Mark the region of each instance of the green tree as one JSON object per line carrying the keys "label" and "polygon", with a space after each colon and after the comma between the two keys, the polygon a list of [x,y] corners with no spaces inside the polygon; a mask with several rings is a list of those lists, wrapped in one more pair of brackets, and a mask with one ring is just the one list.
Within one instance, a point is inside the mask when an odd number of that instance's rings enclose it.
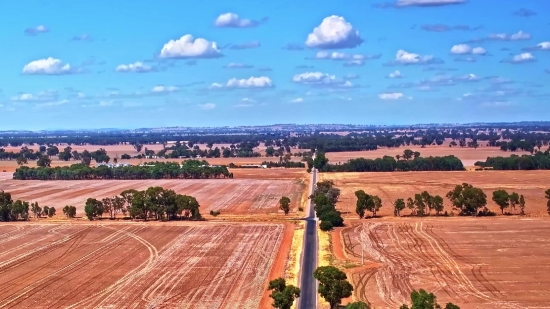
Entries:
{"label": "green tree", "polygon": [[40,206],[39,208],[38,202],[33,202],[35,203],[31,203],[31,212],[34,214],[35,218],[39,218],[42,212],[42,208]]}
{"label": "green tree", "polygon": [[49,207],[48,210],[48,217],[50,217],[50,218],[54,216],[56,214],[56,210],[55,207]]}
{"label": "green tree", "polygon": [[314,166],[317,170],[322,171],[329,161],[326,157],[324,152],[317,152],[317,153],[314,160],[313,161],[313,168]]}
{"label": "green tree", "polygon": [[323,231],[329,231],[333,229],[334,228],[333,224],[329,221],[321,221],[320,225],[320,229]]}
{"label": "green tree", "polygon": [[37,166],[42,167],[50,167],[51,163],[51,159],[46,155],[42,155],[38,158],[37,162]]}
{"label": "green tree", "polygon": [[[411,293],[411,303],[412,301],[411,307],[404,305],[401,306],[400,309],[439,309],[443,308],[437,303],[437,297],[432,293],[427,293],[425,290],[421,289],[417,292],[416,290]],[[461,308],[451,303],[447,303],[444,309],[459,309]]]}
{"label": "green tree", "polygon": [[401,215],[401,211],[405,209],[406,207],[404,199],[400,198],[398,199],[396,199],[394,203],[394,214],[395,216],[399,216]]}
{"label": "green tree", "polygon": [[85,204],[84,210],[87,218],[91,221],[101,213],[103,212],[103,207],[102,202],[94,198],[88,198]]}
{"label": "green tree", "polygon": [[448,192],[446,196],[451,202],[455,210],[459,210],[462,215],[477,215],[479,209],[486,206],[487,202],[487,197],[485,193],[480,189],[466,183],[461,184],[463,185],[457,185],[454,190]]}
{"label": "green tree", "polygon": [[290,208],[291,202],[290,198],[286,197],[282,197],[279,201],[280,209],[284,211],[285,215],[288,215],[289,211],[290,213]]}
{"label": "green tree", "polygon": [[438,216],[444,209],[444,201],[442,197],[438,195],[432,197],[432,206]]}
{"label": "green tree", "polygon": [[356,301],[358,302],[348,303],[350,304],[346,305],[345,309],[370,309],[370,306],[364,302],[360,301]]}
{"label": "green tree", "polygon": [[409,197],[406,204],[408,209],[412,210],[411,211],[411,215],[416,215],[416,208],[415,203],[413,199]]}
{"label": "green tree", "polygon": [[21,155],[16,158],[16,163],[20,166],[24,164],[27,164],[28,162],[26,157],[22,155]]}
{"label": "green tree", "polygon": [[66,205],[63,209],[63,213],[69,218],[74,218],[76,215],[76,207],[68,205]]}
{"label": "green tree", "polygon": [[42,209],[42,215],[47,216],[48,216],[49,212],[49,208],[48,206],[44,206]]}
{"label": "green tree", "polygon": [[510,203],[510,195],[504,190],[498,190],[493,192],[493,195],[492,199],[500,208],[503,215],[504,213],[504,209],[509,207]]}
{"label": "green tree", "polygon": [[319,292],[324,299],[330,304],[330,308],[333,309],[340,305],[343,298],[349,297],[352,295],[353,287],[347,280],[346,274],[334,266],[320,266],[314,272],[314,278],[318,280],[319,284]]}
{"label": "green tree", "polygon": [[545,198],[548,199],[547,204],[547,211],[549,215],[550,213],[550,189],[549,189],[545,191]]}
{"label": "green tree", "polygon": [[290,309],[292,306],[296,298],[299,298],[301,293],[300,289],[292,285],[286,285],[286,281],[282,278],[278,278],[269,282],[268,290],[272,291],[269,297],[273,299],[272,307],[282,309]]}
{"label": "green tree", "polygon": [[367,208],[368,197],[366,193],[362,190],[359,190],[355,192],[356,198],[357,196],[356,209],[356,214],[360,217],[358,218],[363,219]]}
{"label": "green tree", "polygon": [[525,215],[525,199],[523,195],[520,195],[519,202],[520,211],[520,215]]}
{"label": "green tree", "polygon": [[413,158],[414,152],[412,150],[408,149],[404,150],[403,154],[403,158],[408,161],[409,160]]}
{"label": "green tree", "polygon": [[515,212],[516,208],[516,207],[519,203],[520,197],[518,193],[514,192],[513,193],[509,195],[509,198],[510,208],[514,210]]}
{"label": "green tree", "polygon": [[423,198],[422,194],[415,194],[414,203],[414,205],[416,209],[416,215],[420,216],[424,216],[425,214],[426,205],[424,197]]}

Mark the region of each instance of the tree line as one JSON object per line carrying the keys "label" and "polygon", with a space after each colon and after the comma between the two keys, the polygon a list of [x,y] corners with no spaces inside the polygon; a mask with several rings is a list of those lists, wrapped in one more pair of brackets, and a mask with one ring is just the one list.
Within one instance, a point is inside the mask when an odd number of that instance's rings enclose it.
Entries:
{"label": "tree line", "polygon": [[195,197],[178,194],[175,191],[156,186],[157,187],[150,187],[145,190],[141,191],[131,189],[121,192],[119,196],[109,197],[100,200],[93,198],[88,198],[84,208],[86,216],[90,221],[107,214],[110,219],[115,219],[117,215],[121,213],[133,219],[142,219],[147,221],[150,217],[160,221],[165,220],[201,220],[202,218],[199,210],[200,206]]}
{"label": "tree line", "polygon": [[315,189],[310,197],[315,206],[314,207],[316,214],[320,221],[320,229],[324,231],[332,230],[335,227],[340,227],[344,225],[344,220],[339,211],[337,211],[335,206],[340,195],[340,190],[334,186],[333,181],[324,181],[316,183]]}
{"label": "tree line", "polygon": [[351,159],[346,163],[342,164],[330,164],[329,160],[323,152],[318,152],[315,159],[308,161],[308,166],[317,168],[320,172],[382,172],[405,171],[458,171],[465,170],[461,160],[454,156],[434,157],[421,157],[419,152],[414,152],[407,148],[402,155],[397,155],[396,157],[386,156],[382,158],[370,159],[361,158]]}
{"label": "tree line", "polygon": [[[331,309],[371,309],[370,304],[360,301],[350,303],[344,306],[341,305],[342,300],[351,296],[354,289],[352,285],[347,279],[346,273],[333,266],[320,266],[314,272],[313,277],[319,282],[318,293],[328,302]],[[301,289],[292,285],[287,285],[285,279],[281,278],[269,281],[268,290],[272,292],[269,297],[273,299],[272,307],[280,309],[290,309],[293,305],[295,300],[301,296]],[[411,291],[410,298],[411,305],[404,304],[398,308],[401,309],[460,309],[460,307],[450,302],[443,307],[437,303],[437,298],[433,293],[429,293],[422,289]]]}
{"label": "tree line", "polygon": [[[466,183],[463,183],[447,193],[445,196],[451,203],[454,210],[458,211],[460,216],[492,216],[496,214],[492,212],[487,208],[487,196],[482,189],[478,188]],[[430,216],[433,210],[437,216],[442,215],[444,210],[444,198],[438,195],[431,195],[428,191],[424,191],[406,199],[398,198],[393,202],[394,216],[401,216],[404,209],[410,209],[410,216]],[[504,211],[509,208],[514,211],[519,208],[519,215],[525,215],[525,210],[526,204],[525,197],[515,192],[509,193],[505,190],[500,189],[493,192],[492,199],[501,209],[501,213],[510,215],[512,213]],[[360,219],[365,218],[365,212],[369,210],[374,218],[383,205],[381,198],[375,195],[371,195],[362,190],[355,191],[356,199],[356,213]],[[547,200],[547,211],[550,215],[550,189],[545,191],[545,196]],[[446,211],[444,215],[448,215]]]}
{"label": "tree line", "polygon": [[546,150],[545,152],[538,152],[533,155],[524,155],[520,156],[516,155],[512,155],[509,157],[488,157],[485,162],[479,161],[475,163],[475,165],[484,168],[491,168],[495,170],[550,170],[550,151]]}
{"label": "tree line", "polygon": [[106,166],[90,167],[83,164],[75,164],[65,167],[45,167],[31,168],[24,166],[17,168],[13,175],[13,180],[90,180],[101,179],[124,180],[163,179],[201,179],[224,178],[233,178],[233,174],[228,171],[227,167],[223,166],[210,166],[208,162],[196,160],[187,160],[180,164],[172,162],[153,162],[147,163],[143,166],[132,166],[110,167]]}

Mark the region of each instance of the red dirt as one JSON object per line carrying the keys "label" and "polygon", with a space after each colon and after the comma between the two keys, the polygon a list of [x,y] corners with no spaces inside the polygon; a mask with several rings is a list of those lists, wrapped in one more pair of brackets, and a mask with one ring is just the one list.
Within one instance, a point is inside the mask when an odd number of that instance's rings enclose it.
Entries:
{"label": "red dirt", "polygon": [[[500,209],[492,200],[492,194],[494,190],[502,189],[524,195],[526,200],[526,214],[533,216],[548,216],[544,191],[550,188],[550,171],[470,171],[468,172],[427,172],[339,173],[321,173],[318,180],[332,180],[341,191],[341,195],[337,206],[341,211],[345,212],[347,217],[356,218],[355,211],[356,198],[354,192],[361,189],[370,194],[377,195],[383,200],[383,206],[378,215],[393,216],[393,202],[398,198],[406,199],[426,190],[431,194],[443,197],[446,211],[452,212],[451,202],[444,196],[457,185],[466,182],[484,190],[486,195],[489,209],[500,214]],[[403,214],[408,215],[411,211],[404,209]],[[520,213],[517,208],[513,213]]]}
{"label": "red dirt", "polygon": [[[66,205],[76,206],[78,215],[83,214],[84,204],[87,198],[95,198],[99,199],[116,195],[127,189],[143,190],[151,186],[161,186],[166,189],[172,189],[178,193],[195,196],[201,205],[201,211],[206,214],[211,210],[218,210],[224,214],[258,214],[281,213],[278,207],[279,199],[283,196],[288,196],[291,200],[293,209],[298,208],[301,202],[304,185],[304,180],[296,180],[298,176],[296,178],[280,179],[212,179],[182,180],[178,179],[170,180],[137,180],[133,181],[117,180],[50,181],[30,181],[0,180],[0,190],[12,193],[13,199],[20,199],[31,202],[37,202],[42,206],[53,206],[59,210]],[[306,178],[307,174],[302,172],[302,176]]]}
{"label": "red dirt", "polygon": [[409,301],[409,295],[412,290],[422,288],[435,294],[441,303],[453,302],[464,309],[477,308],[542,308],[550,302],[550,280],[550,258],[547,254],[550,230],[550,220],[545,219],[473,218],[462,218],[371,220],[350,226],[341,231],[344,242],[343,247],[349,257],[361,258],[361,245],[365,255],[366,266],[351,271],[355,298],[369,302],[376,308],[396,308]]}
{"label": "red dirt", "polygon": [[271,308],[272,300],[269,296],[271,293],[267,290],[269,281],[279,278],[284,276],[287,260],[290,252],[294,230],[294,224],[285,224],[285,228],[283,238],[281,244],[281,249],[277,253],[269,275],[264,286],[264,292],[260,304],[259,308]]}
{"label": "red dirt", "polygon": [[213,224],[209,223],[193,224],[74,224],[48,225],[19,223],[0,225],[0,272],[2,279],[0,286],[4,292],[0,296],[0,308],[77,308],[100,307],[107,308],[136,307],[174,308],[199,303],[206,308],[258,308],[277,252],[288,250],[287,233],[283,224]]}

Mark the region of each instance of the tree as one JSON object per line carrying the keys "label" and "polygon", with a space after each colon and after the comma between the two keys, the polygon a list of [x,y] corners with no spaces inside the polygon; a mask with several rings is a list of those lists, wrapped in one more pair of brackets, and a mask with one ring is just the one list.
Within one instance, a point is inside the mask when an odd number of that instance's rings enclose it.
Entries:
{"label": "tree", "polygon": [[318,152],[316,155],[314,160],[313,161],[313,167],[320,171],[322,171],[324,167],[328,164],[329,160],[328,157],[327,159],[324,152]]}
{"label": "tree", "polygon": [[407,208],[411,210],[411,215],[416,215],[416,209],[415,204],[413,199],[409,197],[407,200],[407,204],[406,202]]}
{"label": "tree", "polygon": [[39,208],[38,202],[33,202],[35,203],[31,203],[31,212],[34,214],[35,218],[39,218],[42,212],[42,208],[40,206]]}
{"label": "tree", "polygon": [[289,211],[290,213],[290,208],[291,202],[290,198],[286,197],[282,197],[279,202],[280,206],[280,209],[284,211],[285,215],[288,215]]}
{"label": "tree", "polygon": [[547,204],[547,211],[550,215],[550,189],[549,189],[545,191],[545,198],[548,199]]}
{"label": "tree", "polygon": [[56,212],[56,211],[55,207],[49,207],[48,210],[48,217],[50,217],[50,218],[54,216]]}
{"label": "tree", "polygon": [[76,215],[76,207],[74,206],[66,205],[63,209],[63,213],[69,218],[74,218]]}
{"label": "tree", "polygon": [[372,203],[370,203],[371,207],[369,210],[372,212],[373,216],[374,217],[375,217],[377,212],[379,211],[382,206],[382,200],[377,196],[373,196],[371,197]]}
{"label": "tree", "polygon": [[401,215],[401,211],[405,209],[406,206],[405,203],[404,199],[400,198],[398,200],[397,198],[395,202],[394,203],[394,214],[395,216],[399,216]]}
{"label": "tree", "polygon": [[[432,293],[427,293],[425,290],[421,289],[418,291],[414,290],[411,294],[411,300],[412,304],[410,309],[439,309],[443,308],[437,303],[437,297]],[[444,309],[459,309],[461,308],[451,303],[447,303]],[[409,309],[409,306],[405,305],[401,305],[400,309]]]}
{"label": "tree", "polygon": [[504,213],[504,209],[509,207],[510,201],[510,195],[504,190],[498,190],[493,192],[493,196],[492,199],[500,208],[503,215]]}
{"label": "tree", "polygon": [[414,205],[416,209],[416,215],[420,216],[424,216],[425,215],[425,211],[426,205],[425,200],[422,194],[415,194],[414,203]]}
{"label": "tree", "polygon": [[349,297],[352,295],[353,287],[347,280],[346,274],[334,266],[320,266],[314,272],[314,278],[319,281],[319,285],[318,290],[322,297],[330,304],[330,308],[333,309],[340,305],[343,298]]}
{"label": "tree", "polygon": [[16,158],[17,165],[18,164],[20,166],[24,164],[27,164],[28,162],[26,157],[22,155],[21,155]]}
{"label": "tree", "polygon": [[520,209],[520,215],[525,215],[525,211],[524,213],[525,207],[525,199],[523,195],[520,195],[519,201]]}
{"label": "tree", "polygon": [[404,150],[403,154],[403,158],[408,161],[409,160],[413,158],[414,152],[412,150],[408,149]]}
{"label": "tree", "polygon": [[357,196],[356,209],[356,214],[358,215],[360,219],[363,219],[365,214],[365,210],[367,209],[367,204],[368,198],[366,194],[363,190],[359,190],[355,192],[356,198]]}
{"label": "tree", "polygon": [[350,304],[346,305],[345,309],[370,309],[370,306],[364,302],[360,301],[356,301],[358,302],[348,303]]}
{"label": "tree", "polygon": [[320,229],[323,231],[328,231],[332,230],[334,226],[333,225],[330,221],[322,221],[320,224]]}
{"label": "tree", "polygon": [[84,150],[81,155],[81,163],[86,166],[89,166],[91,162],[92,158],[92,157],[91,153],[86,150]]}
{"label": "tree", "polygon": [[44,206],[42,209],[42,215],[47,216],[48,216],[49,212],[49,208],[48,206]]}
{"label": "tree", "polygon": [[46,155],[42,155],[38,158],[37,162],[37,166],[42,167],[50,167],[51,163],[51,159]]}
{"label": "tree", "polygon": [[480,189],[466,183],[461,184],[463,185],[457,185],[454,190],[447,193],[446,197],[450,200],[453,205],[454,209],[459,210],[462,215],[476,215],[479,209],[486,206],[487,202],[486,198],[487,198],[486,194]]}
{"label": "tree", "polygon": [[432,197],[432,206],[435,211],[436,211],[436,215],[438,215],[443,211],[444,207],[444,202],[442,197],[438,195]]}
{"label": "tree", "polygon": [[139,143],[134,143],[133,146],[134,148],[138,153],[141,152],[143,146]]}
{"label": "tree", "polygon": [[518,193],[514,192],[513,193],[509,195],[509,199],[510,207],[511,209],[516,210],[516,205],[518,205],[520,201],[520,197],[519,197]]}
{"label": "tree", "polygon": [[282,278],[278,278],[269,282],[268,290],[272,291],[269,297],[273,299],[272,307],[282,309],[290,309],[293,304],[295,299],[300,297],[300,289],[292,285],[286,285],[286,281]]}
{"label": "tree", "polygon": [[103,207],[102,202],[96,199],[92,198],[88,198],[85,204],[85,208],[84,208],[86,216],[90,221],[92,220],[99,215],[99,213],[103,214]]}

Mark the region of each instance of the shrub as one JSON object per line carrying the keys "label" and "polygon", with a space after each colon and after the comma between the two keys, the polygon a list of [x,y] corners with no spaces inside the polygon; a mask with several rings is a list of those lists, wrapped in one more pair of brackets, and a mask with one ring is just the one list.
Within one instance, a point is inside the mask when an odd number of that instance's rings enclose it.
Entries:
{"label": "shrub", "polygon": [[322,221],[320,224],[320,229],[323,231],[329,231],[333,229],[333,226],[331,222],[329,221]]}

